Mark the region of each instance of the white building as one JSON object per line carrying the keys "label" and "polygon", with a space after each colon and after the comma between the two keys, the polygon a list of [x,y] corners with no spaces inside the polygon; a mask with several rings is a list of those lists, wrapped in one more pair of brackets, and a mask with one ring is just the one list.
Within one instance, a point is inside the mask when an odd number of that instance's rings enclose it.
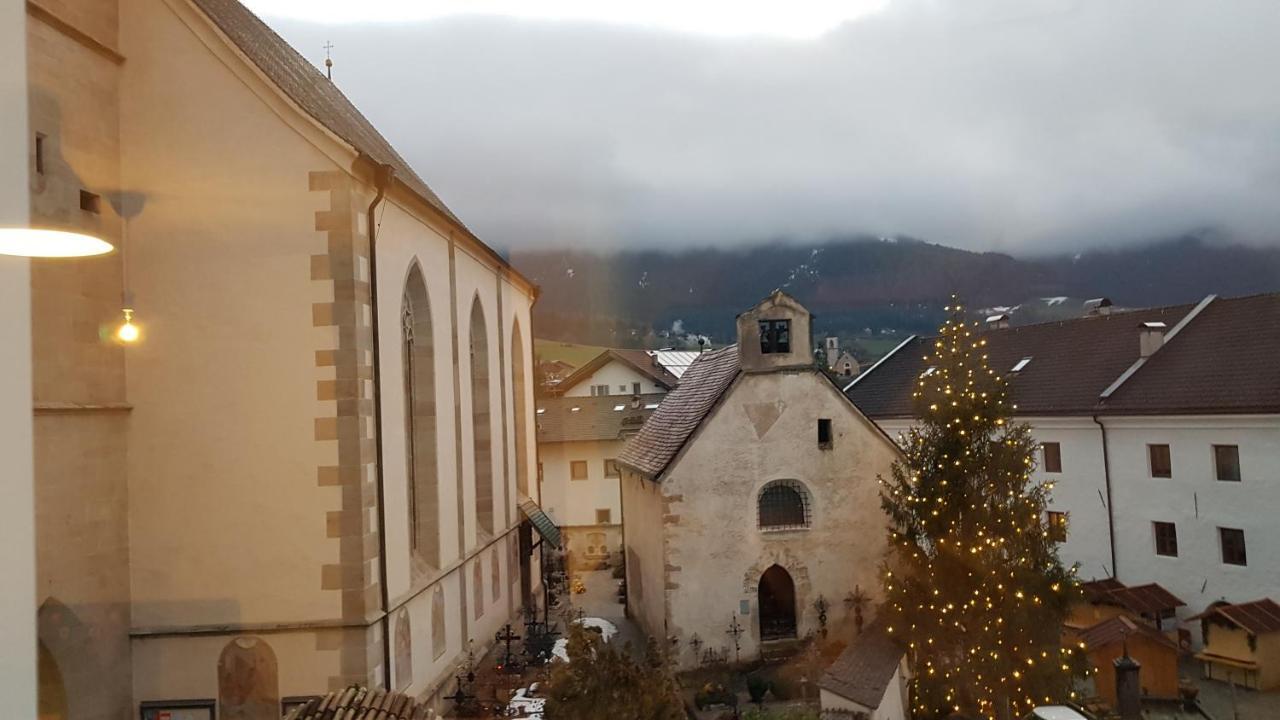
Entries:
{"label": "white building", "polygon": [[[676,361],[673,357],[663,351],[653,351],[622,349],[608,349],[575,370],[554,387],[555,394],[570,397],[664,394],[676,386],[679,378],[661,360]],[[676,362],[673,366],[683,371],[683,367]]]}
{"label": "white building", "polygon": [[[1280,530],[1273,518],[1280,503],[1280,337],[1280,293],[1229,299],[1208,296],[1201,303],[1126,312],[1107,312],[1105,303],[1094,316],[1028,326],[986,329],[990,366],[1006,373],[1019,420],[1029,423],[1043,447],[1035,478],[1055,482],[1050,510],[1067,528],[1062,559],[1079,564],[1082,580],[1113,576],[1129,586],[1157,582],[1188,604],[1178,612],[1184,620],[1218,599],[1236,602],[1280,596]],[[916,377],[930,371],[921,360],[932,338],[911,337],[851,383],[845,392],[866,414],[895,436],[912,424],[911,390]]]}
{"label": "white building", "polygon": [[866,418],[814,362],[809,312],[790,297],[778,291],[738,318],[738,344],[700,356],[620,455],[628,612],[651,636],[679,640],[679,664],[696,663],[690,642],[695,635],[710,647],[734,646],[724,635],[731,619],[742,627],[740,657],[787,651],[797,639],[820,629],[818,599],[826,600],[829,625],[844,622],[846,597],[860,590],[874,605],[881,591],[879,572],[887,547],[886,520],[880,508],[877,475],[887,474],[898,453],[891,439]]}
{"label": "white building", "polygon": [[664,394],[628,396],[619,395],[588,397],[577,396],[546,398],[537,401],[536,417],[542,499],[545,512],[561,528],[572,565],[576,567],[597,567],[608,560],[610,554],[621,550],[622,516],[617,459],[627,438],[635,434],[658,406]]}

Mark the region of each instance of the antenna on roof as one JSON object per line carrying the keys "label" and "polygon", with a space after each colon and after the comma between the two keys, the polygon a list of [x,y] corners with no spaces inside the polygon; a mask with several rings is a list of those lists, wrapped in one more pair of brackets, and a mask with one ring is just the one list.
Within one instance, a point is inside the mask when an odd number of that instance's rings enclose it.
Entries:
{"label": "antenna on roof", "polygon": [[332,79],[332,70],[333,62],[330,56],[330,52],[334,46],[330,41],[326,41],[325,45],[323,46],[326,51],[325,65],[327,78],[331,81]]}

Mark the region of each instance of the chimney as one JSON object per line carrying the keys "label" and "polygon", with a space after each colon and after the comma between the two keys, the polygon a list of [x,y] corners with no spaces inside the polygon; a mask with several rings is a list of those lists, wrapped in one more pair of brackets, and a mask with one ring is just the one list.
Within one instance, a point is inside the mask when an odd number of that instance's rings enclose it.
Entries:
{"label": "chimney", "polygon": [[1109,298],[1101,297],[1085,301],[1084,306],[1086,316],[1101,316],[1110,315],[1113,303]]}
{"label": "chimney", "polygon": [[1163,345],[1165,333],[1168,326],[1163,322],[1143,322],[1140,327],[1140,357],[1146,358],[1150,356],[1158,350]]}
{"label": "chimney", "polygon": [[1122,720],[1141,720],[1141,706],[1140,663],[1128,656],[1126,640],[1124,647],[1124,654],[1113,662],[1115,674],[1115,683],[1117,703],[1117,712]]}
{"label": "chimney", "polygon": [[985,323],[988,329],[1003,329],[1009,327],[1009,316],[1007,313],[1003,313],[987,317]]}

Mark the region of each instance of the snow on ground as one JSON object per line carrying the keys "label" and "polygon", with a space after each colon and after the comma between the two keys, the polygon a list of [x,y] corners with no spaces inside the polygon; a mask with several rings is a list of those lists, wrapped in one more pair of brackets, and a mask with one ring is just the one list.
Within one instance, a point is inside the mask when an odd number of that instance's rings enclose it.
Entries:
{"label": "snow on ground", "polygon": [[528,688],[519,688],[508,704],[506,710],[506,717],[519,718],[526,720],[542,720],[546,699],[536,696],[539,683],[534,683]]}
{"label": "snow on ground", "polygon": [[[588,629],[597,631],[601,635],[603,642],[608,642],[618,632],[615,624],[602,618],[590,617],[585,617],[572,621]],[[554,645],[552,652],[553,656],[565,662],[569,661],[567,653],[567,638],[559,638]]]}
{"label": "snow on ground", "polygon": [[1068,298],[1064,296],[1056,296],[1054,297],[1046,297],[1041,299],[1046,305],[1051,306],[1061,304],[1065,302]]}

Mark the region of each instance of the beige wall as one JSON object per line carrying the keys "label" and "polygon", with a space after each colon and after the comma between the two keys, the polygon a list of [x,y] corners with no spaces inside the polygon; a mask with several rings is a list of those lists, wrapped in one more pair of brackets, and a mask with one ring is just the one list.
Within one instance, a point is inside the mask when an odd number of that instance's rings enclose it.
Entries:
{"label": "beige wall", "polygon": [[[36,583],[33,479],[31,397],[31,328],[28,260],[0,255],[0,336],[7,339],[0,346],[0,498],[0,526],[5,527],[5,541],[0,549],[0,567],[6,568],[6,581],[0,588],[0,646],[7,650],[0,654],[0,718],[30,718],[36,715],[36,633],[32,618],[35,612]],[[7,99],[0,106],[0,226],[26,226],[29,213],[27,187],[28,122],[26,96],[26,48],[23,4],[15,0],[0,3],[0,97]]]}
{"label": "beige wall", "polygon": [[[829,602],[829,624],[839,623],[845,614],[844,597],[858,586],[877,604],[881,586],[879,572],[886,550],[886,520],[880,508],[877,474],[888,475],[897,451],[872,423],[859,414],[830,382],[812,370],[741,375],[665,475],[660,487],[670,502],[665,518],[668,582],[677,588],[669,593],[669,633],[687,639],[695,632],[704,638],[719,636],[727,617],[745,602],[750,614],[739,619],[748,628],[742,639],[743,657],[755,654],[759,643],[758,584],[762,573],[775,563],[787,570],[795,584],[798,636],[819,629],[813,602],[821,595]],[[767,482],[784,479],[798,480],[809,490],[812,526],[804,530],[762,531],[757,528],[757,497]],[[832,419],[834,446],[826,451],[817,447],[817,419]],[[636,527],[627,523],[628,542]]]}
{"label": "beige wall", "polygon": [[[622,524],[621,516],[619,478],[604,477],[604,460],[617,458],[624,444],[621,440],[606,441],[586,441],[539,444],[539,455],[543,473],[543,508],[558,526],[596,526],[596,509],[610,509],[613,524]],[[574,460],[587,462],[588,476],[585,480],[571,480],[571,464]]]}
{"label": "beige wall", "polygon": [[658,484],[631,471],[625,469],[621,480],[627,586],[627,612],[651,637],[666,637],[667,604],[665,586],[665,544],[663,522],[666,504],[662,490]]}

